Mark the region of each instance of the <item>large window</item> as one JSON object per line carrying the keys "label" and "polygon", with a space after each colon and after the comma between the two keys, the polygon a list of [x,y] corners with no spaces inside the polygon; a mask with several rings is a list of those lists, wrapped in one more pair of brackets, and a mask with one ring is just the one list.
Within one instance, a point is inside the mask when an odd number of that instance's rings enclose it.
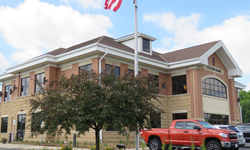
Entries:
{"label": "large window", "polygon": [[[115,69],[115,74],[117,78],[120,74],[120,67],[116,66]],[[112,65],[106,64],[105,65],[105,70],[110,70],[111,69]]]}
{"label": "large window", "polygon": [[[40,74],[35,75],[36,80],[37,79],[35,87],[35,93],[39,92],[40,90],[41,92],[41,87],[40,86],[42,86],[43,84],[44,77],[44,73],[40,73]],[[39,83],[40,85],[39,87]]]}
{"label": "large window", "polygon": [[150,41],[146,39],[143,38],[143,51],[146,52],[150,53]]}
{"label": "large window", "polygon": [[21,81],[21,96],[23,96],[28,95],[29,91],[29,77],[25,78],[22,78]]}
{"label": "large window", "polygon": [[229,120],[228,115],[224,115],[212,114],[205,113],[204,116],[205,121],[211,124],[229,124]]}
{"label": "large window", "polygon": [[8,117],[3,117],[2,120],[1,129],[1,133],[7,133],[8,121]]}
{"label": "large window", "polygon": [[10,94],[11,89],[11,85],[7,85],[6,87],[5,85],[5,95],[4,99],[5,103],[6,101],[10,101],[11,97],[11,92]]}
{"label": "large window", "polygon": [[207,78],[202,81],[202,88],[203,94],[222,98],[227,98],[226,86],[220,81],[214,78]]}
{"label": "large window", "polygon": [[87,64],[89,65],[80,66],[79,69],[82,70],[91,71],[92,69],[92,64]]}
{"label": "large window", "polygon": [[154,113],[150,115],[150,123],[152,128],[161,128],[161,113]]}
{"label": "large window", "polygon": [[187,88],[186,79],[186,75],[180,75],[182,76],[178,76],[172,77],[172,94],[174,95],[179,94],[183,94],[187,93]]}

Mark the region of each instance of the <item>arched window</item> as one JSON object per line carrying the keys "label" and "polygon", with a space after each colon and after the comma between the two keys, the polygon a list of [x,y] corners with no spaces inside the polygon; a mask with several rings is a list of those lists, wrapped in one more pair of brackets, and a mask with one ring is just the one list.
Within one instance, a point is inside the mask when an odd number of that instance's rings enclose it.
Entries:
{"label": "arched window", "polygon": [[214,78],[207,78],[202,81],[202,90],[204,95],[208,95],[217,97],[226,98],[227,98],[226,86],[220,81]]}

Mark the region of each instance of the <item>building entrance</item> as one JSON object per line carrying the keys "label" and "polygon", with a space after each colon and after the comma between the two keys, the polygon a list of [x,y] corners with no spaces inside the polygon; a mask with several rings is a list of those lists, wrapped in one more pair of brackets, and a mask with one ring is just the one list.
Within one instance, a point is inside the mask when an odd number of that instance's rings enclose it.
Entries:
{"label": "building entrance", "polygon": [[22,115],[18,115],[18,119],[17,130],[17,141],[22,141],[24,137],[25,132],[25,128],[26,114],[20,114]]}

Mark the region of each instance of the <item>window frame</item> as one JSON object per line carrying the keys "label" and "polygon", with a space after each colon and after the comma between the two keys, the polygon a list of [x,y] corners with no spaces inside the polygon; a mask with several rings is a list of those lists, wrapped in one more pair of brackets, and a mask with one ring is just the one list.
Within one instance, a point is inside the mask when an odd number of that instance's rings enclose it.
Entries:
{"label": "window frame", "polygon": [[24,77],[26,78],[22,78],[21,81],[21,85],[20,96],[24,96],[29,95],[29,77]]}
{"label": "window frame", "polygon": [[161,113],[152,113],[154,114],[150,114],[150,123],[152,128],[161,128]]}
{"label": "window frame", "polygon": [[142,51],[148,53],[150,53],[151,49],[150,51],[150,40],[143,38],[142,39]]}
{"label": "window frame", "polygon": [[[92,71],[92,63],[91,64],[86,64],[87,65],[79,66],[79,70],[86,70],[86,71]],[[91,67],[89,68],[89,67]],[[91,68],[91,69],[90,68]]]}
{"label": "window frame", "polygon": [[[187,93],[187,80],[186,73],[185,75],[175,76],[174,76],[171,78],[172,82],[172,95],[185,94]],[[186,89],[183,88],[186,87]]]}
{"label": "window frame", "polygon": [[[43,81],[45,76],[45,73],[43,72],[43,73],[40,73],[35,75],[35,79],[38,79],[38,82],[40,82],[41,85],[43,85]],[[41,91],[40,86],[37,84],[37,81],[35,82],[35,89],[34,89],[34,93],[40,92],[39,91]],[[42,77],[37,78],[37,76],[39,76],[42,75]],[[39,79],[41,79],[39,80]],[[41,81],[40,81],[41,80]]]}
{"label": "window frame", "polygon": [[[159,75],[149,74],[148,75],[148,87],[149,89],[149,84],[150,80],[158,81],[157,84],[158,85],[154,85],[158,88],[159,88]],[[154,94],[159,94],[160,88],[159,90]]]}
{"label": "window frame", "polygon": [[202,94],[206,95],[211,96],[222,98],[223,98],[227,99],[228,95],[227,97],[227,87],[224,83],[219,80],[215,78],[207,78],[202,80]]}
{"label": "window frame", "polygon": [[[8,117],[2,117],[2,120],[1,120],[2,122],[1,122],[1,133],[7,133],[8,132]],[[3,124],[4,123],[4,119],[6,119],[5,121],[5,124]],[[6,131],[4,129],[5,129],[4,127],[6,127]],[[6,118],[7,118],[7,119]],[[7,121],[6,120],[7,120]],[[4,126],[3,126],[4,125]],[[4,130],[4,131],[3,130]]]}
{"label": "window frame", "polygon": [[[115,73],[116,77],[120,76],[120,67],[119,66],[115,66]],[[106,71],[111,69],[112,65],[108,64],[105,64],[105,69]],[[119,70],[119,74],[117,74],[118,72]]]}
{"label": "window frame", "polygon": [[225,115],[217,114],[204,113],[204,117],[205,121],[211,124],[229,124],[229,115]]}
{"label": "window frame", "polygon": [[[189,119],[187,117],[187,113],[173,113],[172,116],[172,120],[173,120],[182,119]],[[173,116],[177,115],[181,116],[181,118],[178,118],[178,117],[175,119],[174,119],[175,117]],[[186,117],[184,118],[183,117],[184,115]]]}
{"label": "window frame", "polygon": [[10,92],[12,88],[12,85],[6,85],[5,88],[5,93],[4,102],[10,101],[11,99],[11,93]]}

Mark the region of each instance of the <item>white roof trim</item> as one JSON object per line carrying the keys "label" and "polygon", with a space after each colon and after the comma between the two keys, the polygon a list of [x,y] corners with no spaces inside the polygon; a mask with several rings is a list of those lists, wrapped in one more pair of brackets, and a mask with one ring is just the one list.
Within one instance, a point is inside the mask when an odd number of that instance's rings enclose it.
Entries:
{"label": "white roof trim", "polygon": [[[84,55],[91,52],[97,51],[101,52],[105,52],[105,48],[108,48],[109,50],[108,54],[122,57],[127,59],[134,60],[134,53],[132,53],[119,49],[102,44],[98,43],[95,43],[88,45],[56,56],[46,54],[36,58],[27,61],[9,68],[7,68],[7,73],[0,75],[0,80],[5,80],[7,79],[15,76],[14,74],[30,67],[32,67],[36,65],[46,65],[51,64],[49,65],[57,66],[58,63],[62,63],[67,60],[74,58],[74,57]],[[171,63],[169,63],[153,59],[139,55],[138,58],[139,63],[142,63],[150,65],[159,67],[163,69],[173,69],[195,65],[208,65],[208,57],[222,48],[224,50],[220,52],[225,52],[229,59],[230,63],[231,66],[228,66],[225,62],[224,64],[228,69],[229,67],[228,72],[229,76],[233,77],[237,77],[242,76],[242,72],[241,70],[231,55],[222,41],[220,41],[216,44],[206,52],[200,57]],[[146,36],[145,35],[145,34],[140,33],[140,35]],[[221,59],[223,63],[223,59],[221,58]],[[219,53],[218,56],[220,57]],[[233,68],[232,66],[233,63]],[[168,70],[163,70],[166,71]]]}
{"label": "white roof trim", "polygon": [[[231,55],[226,47],[222,41],[220,41],[216,44],[206,52],[199,58],[200,62],[201,63],[205,65],[208,65],[208,57],[212,55],[212,54],[216,52],[216,53],[225,66],[228,70],[228,76],[235,77],[241,77],[243,73],[242,72],[240,68]],[[223,60],[223,56],[221,56],[221,54],[217,51],[221,48],[222,48],[226,55],[229,59],[231,64],[233,64],[233,66],[227,63]]]}
{"label": "white roof trim", "polygon": [[239,89],[243,89],[241,90],[245,89],[246,85],[242,84],[238,82],[235,82],[235,88]]}
{"label": "white roof trim", "polygon": [[[114,41],[118,42],[121,42],[129,40],[134,39],[134,34],[131,34],[117,39]],[[138,32],[138,37],[142,37],[148,39],[152,41],[155,41],[157,39],[153,37],[145,34],[143,33]]]}

